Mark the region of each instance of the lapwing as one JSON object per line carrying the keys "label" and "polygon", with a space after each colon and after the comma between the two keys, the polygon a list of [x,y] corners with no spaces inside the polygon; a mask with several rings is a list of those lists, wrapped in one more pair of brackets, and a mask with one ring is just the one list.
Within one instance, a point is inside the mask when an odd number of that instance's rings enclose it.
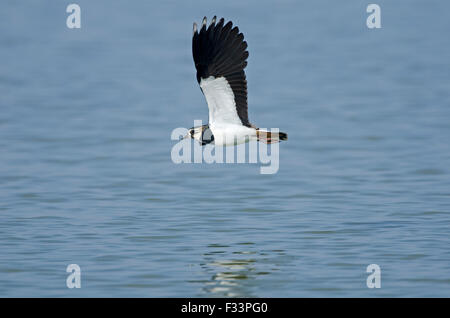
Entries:
{"label": "lapwing", "polygon": [[193,57],[197,73],[196,78],[205,97],[209,108],[209,124],[190,128],[188,135],[183,138],[193,138],[203,145],[211,143],[217,146],[226,146],[242,144],[254,140],[266,143],[274,143],[287,139],[287,134],[282,132],[272,132],[260,129],[250,123],[248,117],[247,92],[247,82],[244,70],[247,65],[247,59],[249,55],[247,49],[247,43],[237,27],[230,21],[226,23],[222,17],[217,24],[215,16],[207,27],[207,17],[204,17],[199,31],[195,22],[193,26],[193,32],[192,45]]}

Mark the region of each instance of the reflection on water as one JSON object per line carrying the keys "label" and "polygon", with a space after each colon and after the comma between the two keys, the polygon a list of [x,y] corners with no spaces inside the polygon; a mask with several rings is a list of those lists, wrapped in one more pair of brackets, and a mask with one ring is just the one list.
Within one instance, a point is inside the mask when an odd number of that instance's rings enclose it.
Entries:
{"label": "reflection on water", "polygon": [[277,265],[271,261],[271,256],[277,256],[284,255],[283,250],[271,251],[272,254],[257,251],[253,243],[247,242],[232,246],[213,244],[208,246],[209,252],[204,254],[205,263],[200,264],[204,271],[211,275],[211,280],[206,282],[203,291],[207,296],[214,297],[257,297],[252,292],[253,287],[256,286],[256,281],[262,276],[269,275],[274,271],[278,270]]}

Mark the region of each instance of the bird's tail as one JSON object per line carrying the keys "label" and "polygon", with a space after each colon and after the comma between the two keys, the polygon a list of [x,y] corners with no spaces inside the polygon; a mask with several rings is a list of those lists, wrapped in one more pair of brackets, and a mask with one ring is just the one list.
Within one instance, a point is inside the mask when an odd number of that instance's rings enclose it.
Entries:
{"label": "bird's tail", "polygon": [[287,134],[283,132],[278,132],[276,133],[258,129],[256,130],[257,136],[257,140],[263,142],[267,144],[276,143],[285,140],[289,139],[288,138]]}

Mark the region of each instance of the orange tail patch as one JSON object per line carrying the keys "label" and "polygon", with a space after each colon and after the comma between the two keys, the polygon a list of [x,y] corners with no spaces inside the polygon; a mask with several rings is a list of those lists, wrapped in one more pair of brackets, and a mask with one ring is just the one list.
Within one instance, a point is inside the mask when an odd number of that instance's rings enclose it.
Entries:
{"label": "orange tail patch", "polygon": [[287,140],[287,134],[282,132],[276,133],[274,133],[262,130],[257,129],[256,134],[257,132],[257,138],[258,140],[267,144],[275,143],[279,142],[283,140]]}

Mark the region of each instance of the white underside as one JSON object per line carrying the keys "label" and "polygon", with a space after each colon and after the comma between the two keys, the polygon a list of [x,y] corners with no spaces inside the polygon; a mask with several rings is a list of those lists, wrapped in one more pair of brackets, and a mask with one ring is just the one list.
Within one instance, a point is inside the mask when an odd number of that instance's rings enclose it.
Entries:
{"label": "white underside", "polygon": [[236,109],[236,105],[233,92],[230,85],[224,77],[215,78],[212,76],[206,79],[201,79],[200,85],[207,102],[209,110],[209,126],[214,136],[214,144],[220,146],[227,146],[241,144],[256,139],[256,129],[248,127],[243,125],[239,117]]}
{"label": "white underside", "polygon": [[218,146],[229,146],[236,145],[248,142],[257,139],[256,130],[255,128],[252,128],[241,125],[227,124],[214,124],[210,123],[209,126],[214,136],[214,144]]}

